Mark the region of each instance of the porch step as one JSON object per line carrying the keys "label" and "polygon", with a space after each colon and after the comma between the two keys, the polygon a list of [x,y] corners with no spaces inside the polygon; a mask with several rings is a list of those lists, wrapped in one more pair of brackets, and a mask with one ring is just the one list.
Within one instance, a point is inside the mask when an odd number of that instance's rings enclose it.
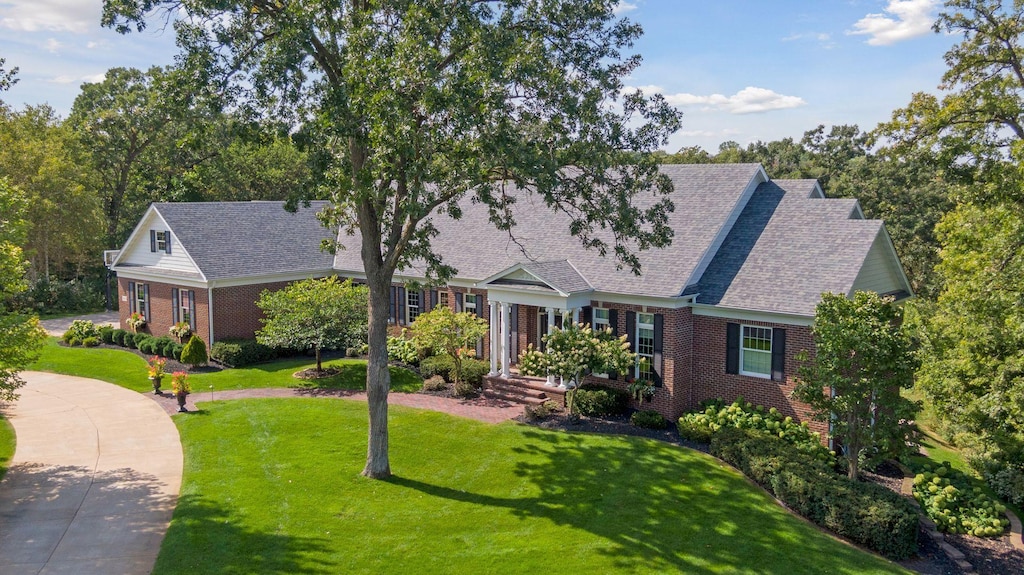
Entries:
{"label": "porch step", "polygon": [[534,378],[528,378],[514,375],[507,379],[500,376],[485,376],[483,392],[485,396],[492,397],[527,405],[539,405],[549,400],[564,406],[565,390],[545,385],[545,380]]}

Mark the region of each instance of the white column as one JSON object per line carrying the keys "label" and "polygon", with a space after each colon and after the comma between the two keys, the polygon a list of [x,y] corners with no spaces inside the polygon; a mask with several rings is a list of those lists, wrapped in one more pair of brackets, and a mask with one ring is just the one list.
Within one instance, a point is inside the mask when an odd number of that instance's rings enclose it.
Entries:
{"label": "white column", "polygon": [[575,308],[572,310],[573,322],[574,325],[579,323],[580,319],[580,308]]}
{"label": "white column", "polygon": [[499,329],[500,319],[498,316],[498,302],[489,299],[489,349],[490,369],[489,376],[496,376],[499,372],[497,368],[500,331]]}
{"label": "white column", "polygon": [[[547,317],[547,333],[553,333],[555,326],[555,309],[551,307],[546,307]],[[551,374],[548,374],[547,377],[546,385],[551,386],[555,386],[555,376]]]}
{"label": "white column", "polygon": [[501,328],[500,332],[501,338],[501,375],[507,379],[510,375],[510,343],[509,339],[510,335],[511,311],[511,305],[505,302],[500,302],[501,312]]}
{"label": "white column", "polygon": [[[559,311],[562,321],[562,329],[566,329],[566,325],[569,320],[568,311],[567,309],[560,309]],[[561,389],[565,389],[567,388],[564,376],[559,376],[559,383],[558,387]]]}

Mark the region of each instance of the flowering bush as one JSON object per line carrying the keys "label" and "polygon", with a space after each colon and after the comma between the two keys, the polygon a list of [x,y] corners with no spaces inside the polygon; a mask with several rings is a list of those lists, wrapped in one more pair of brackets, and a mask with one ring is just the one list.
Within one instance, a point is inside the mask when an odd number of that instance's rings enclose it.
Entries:
{"label": "flowering bush", "polygon": [[390,336],[387,340],[387,349],[389,359],[411,365],[416,365],[419,361],[419,346],[415,339],[406,336],[406,329],[403,329],[400,336]]}
{"label": "flowering bush", "polygon": [[183,321],[175,324],[169,328],[169,333],[180,340],[182,340],[186,337],[191,334],[191,328],[188,322]]}
{"label": "flowering bush", "polygon": [[191,385],[188,379],[188,373],[181,371],[177,371],[172,374],[171,385],[172,390],[175,395],[191,393]]}
{"label": "flowering bush", "polygon": [[127,324],[132,330],[137,331],[145,326],[146,322],[145,318],[138,312],[133,312],[126,321]]}
{"label": "flowering bush", "polygon": [[973,535],[979,537],[1000,537],[1009,525],[1009,520],[1004,517],[1005,506],[987,496],[980,487],[973,486],[969,477],[945,464],[933,466],[925,465],[922,472],[915,476],[913,491],[914,496],[930,519],[934,521],[938,531]]}
{"label": "flowering bush", "polygon": [[150,378],[161,378],[164,374],[164,368],[166,364],[166,359],[158,356],[151,356],[148,361],[149,366],[148,370]]}

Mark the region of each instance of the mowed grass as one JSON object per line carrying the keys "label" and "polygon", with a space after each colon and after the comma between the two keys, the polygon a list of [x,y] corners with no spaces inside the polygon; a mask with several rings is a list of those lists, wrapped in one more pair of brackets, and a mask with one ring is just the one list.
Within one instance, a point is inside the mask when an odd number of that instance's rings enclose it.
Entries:
{"label": "mowed grass", "polygon": [[16,437],[14,429],[4,416],[0,413],[0,480],[5,475],[16,448]]}
{"label": "mowed grass", "polygon": [[[275,387],[308,387],[322,389],[346,389],[361,390],[365,388],[366,361],[357,359],[340,359],[324,362],[324,367],[335,367],[341,370],[337,375],[312,381],[303,381],[292,376],[295,372],[314,367],[316,363],[310,358],[291,358],[244,368],[194,373],[189,376],[195,391],[215,391]],[[56,338],[50,338],[42,350],[40,359],[32,364],[29,369],[98,379],[140,392],[153,391],[148,378],[146,361],[133,352],[120,349],[72,347],[61,346]],[[410,370],[391,367],[392,389],[398,392],[416,392],[422,387],[422,380]],[[169,375],[164,382],[164,388],[170,388]]]}
{"label": "mowed grass", "polygon": [[437,413],[392,406],[390,410],[391,465],[395,476],[384,482],[359,476],[365,460],[367,423],[364,403],[338,400],[288,398],[207,402],[202,412],[175,417],[186,453],[182,494],[153,572],[159,575],[195,573],[611,573],[904,573],[898,566],[830,538],[787,513],[732,469],[701,453],[647,439],[545,431],[509,423],[495,426]]}

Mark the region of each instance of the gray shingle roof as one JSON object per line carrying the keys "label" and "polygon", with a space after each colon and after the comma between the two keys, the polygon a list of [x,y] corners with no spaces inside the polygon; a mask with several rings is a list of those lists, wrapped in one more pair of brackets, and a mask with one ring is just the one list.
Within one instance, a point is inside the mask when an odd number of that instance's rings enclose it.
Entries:
{"label": "gray shingle roof", "polygon": [[[688,279],[712,244],[740,200],[745,189],[761,170],[759,164],[724,164],[720,165],[666,165],[661,169],[672,180],[675,190],[672,197],[677,209],[670,216],[669,224],[675,232],[671,248],[640,253],[643,276],[635,276],[627,269],[617,270],[612,256],[601,258],[594,250],[586,250],[568,231],[568,217],[546,207],[540,199],[522,190],[508,190],[518,198],[513,210],[517,225],[514,230],[515,242],[507,233],[496,230],[489,221],[486,206],[466,200],[462,201],[463,217],[458,222],[445,215],[435,215],[432,220],[440,233],[431,244],[446,263],[455,267],[459,278],[477,281],[490,277],[518,263],[568,261],[593,288],[602,292],[670,297],[679,295]],[[359,235],[340,237],[347,249],[338,251],[334,267],[340,271],[362,271]],[[640,195],[635,201],[640,207],[655,202],[653,195]],[[422,276],[423,270],[414,267],[404,273]]]}
{"label": "gray shingle roof", "polygon": [[877,220],[849,219],[857,201],[846,199],[810,199],[801,191],[788,191],[776,182],[767,182],[758,187],[698,284],[688,289],[688,293],[699,292],[698,302],[731,308],[806,315],[812,315],[822,292],[848,293],[883,223]]}
{"label": "gray shingle roof", "polygon": [[548,262],[532,262],[523,265],[523,269],[539,278],[563,293],[569,294],[590,291],[592,287],[567,260]]}
{"label": "gray shingle roof", "polygon": [[301,208],[294,214],[283,210],[284,202],[246,202],[155,203],[154,207],[169,225],[175,236],[209,280],[291,273],[320,272],[331,269],[334,256],[320,250],[321,240],[333,238],[333,234],[321,225],[315,216],[328,202],[312,202],[309,208]]}

